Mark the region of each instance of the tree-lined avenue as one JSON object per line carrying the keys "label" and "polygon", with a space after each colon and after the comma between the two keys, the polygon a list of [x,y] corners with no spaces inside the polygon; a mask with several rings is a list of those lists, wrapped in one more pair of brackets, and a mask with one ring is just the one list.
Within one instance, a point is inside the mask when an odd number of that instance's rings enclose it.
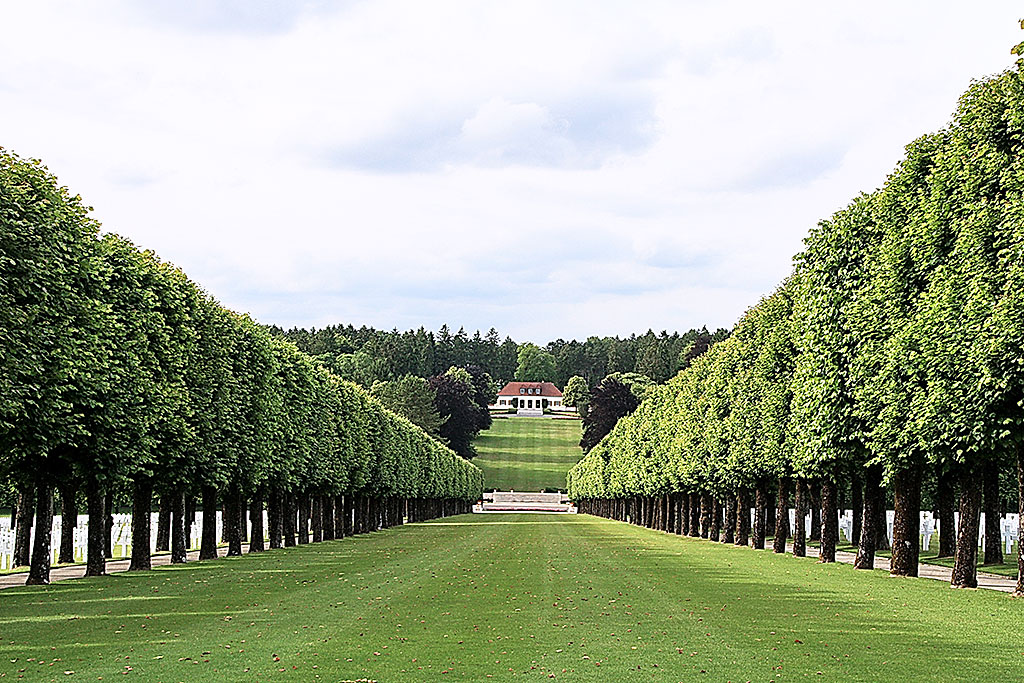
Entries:
{"label": "tree-lined avenue", "polygon": [[32,680],[106,679],[124,671],[146,680],[439,680],[525,679],[674,681],[693,676],[716,680],[787,680],[820,674],[822,680],[949,680],[951,671],[964,680],[1010,680],[1018,674],[1023,630],[1017,603],[988,591],[951,591],[939,582],[891,578],[885,574],[670,535],[589,516],[501,515],[460,516],[271,553],[4,591],[0,672],[13,679],[23,672]]}

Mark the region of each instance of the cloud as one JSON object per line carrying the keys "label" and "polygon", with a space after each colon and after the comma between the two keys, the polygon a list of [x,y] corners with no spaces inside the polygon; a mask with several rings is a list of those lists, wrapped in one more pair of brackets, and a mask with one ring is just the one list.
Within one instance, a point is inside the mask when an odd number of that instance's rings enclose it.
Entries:
{"label": "cloud", "polygon": [[729,324],[786,276],[808,230],[854,196],[883,182],[909,140],[943,125],[971,78],[1010,66],[1008,47],[1020,41],[1014,3],[970,4],[943,0],[922,14],[917,6],[873,0],[850,6],[650,1],[626,11],[620,3],[567,2],[465,3],[458,0],[343,2],[81,0],[75,3],[9,2],[0,49],[0,124],[6,148],[43,160],[65,185],[83,196],[106,227],[174,262],[226,304],[282,326],[351,322],[386,327],[496,327],[504,334],[532,340]]}
{"label": "cloud", "polygon": [[740,175],[730,189],[749,191],[757,191],[799,185],[805,185],[819,179],[825,174],[840,169],[848,148],[841,141],[835,140],[820,147],[803,149],[798,145],[790,149],[780,150],[778,155],[760,160],[755,167]]}
{"label": "cloud", "polygon": [[328,164],[338,167],[383,172],[428,172],[452,165],[468,165],[484,167],[524,166],[575,169],[597,168],[615,155],[640,153],[655,141],[657,128],[651,96],[590,92],[569,100],[557,101],[547,105],[532,101],[513,102],[503,97],[492,97],[462,116],[453,115],[446,119],[428,113],[412,120],[405,118],[383,134],[330,149],[324,156]]}
{"label": "cloud", "polygon": [[338,3],[321,0],[139,0],[128,5],[137,16],[149,22],[175,26],[180,29],[229,33],[262,33],[271,34],[288,32],[303,16],[325,12],[330,8],[335,10],[349,3]]}

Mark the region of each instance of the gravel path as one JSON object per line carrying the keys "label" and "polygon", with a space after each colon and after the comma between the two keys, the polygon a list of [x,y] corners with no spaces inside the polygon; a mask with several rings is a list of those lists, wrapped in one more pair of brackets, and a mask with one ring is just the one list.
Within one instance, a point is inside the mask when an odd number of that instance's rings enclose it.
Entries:
{"label": "gravel path", "polygon": [[[50,582],[62,580],[82,578],[86,569],[84,564],[76,564],[76,565],[52,568],[50,574]],[[10,574],[0,575],[0,589],[9,588],[17,586],[24,586],[28,571]],[[108,574],[117,573],[127,571],[131,561],[127,559],[119,559],[117,560],[108,560],[106,564],[106,570]],[[151,560],[152,566],[170,565],[170,553],[164,553],[158,555],[154,555]],[[188,551],[187,557],[189,562],[198,561],[199,550]],[[227,555],[227,546],[218,547],[218,555],[222,557]],[[243,553],[248,552],[248,544],[242,544]]]}

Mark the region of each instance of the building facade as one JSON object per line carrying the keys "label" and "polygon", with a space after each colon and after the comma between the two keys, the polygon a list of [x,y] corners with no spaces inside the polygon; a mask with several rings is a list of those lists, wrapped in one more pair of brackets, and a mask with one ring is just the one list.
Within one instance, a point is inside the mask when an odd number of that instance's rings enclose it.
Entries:
{"label": "building facade", "polygon": [[543,414],[544,408],[556,412],[565,412],[574,410],[564,405],[562,392],[551,382],[509,382],[498,394],[496,401],[489,408],[501,410],[515,409],[518,415],[527,415],[538,416]]}

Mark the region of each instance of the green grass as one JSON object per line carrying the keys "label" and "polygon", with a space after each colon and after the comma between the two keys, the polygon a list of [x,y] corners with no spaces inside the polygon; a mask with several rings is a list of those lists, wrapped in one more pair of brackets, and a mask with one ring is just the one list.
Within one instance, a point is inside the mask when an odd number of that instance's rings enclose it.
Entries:
{"label": "green grass", "polygon": [[564,490],[566,473],[583,455],[580,447],[581,423],[577,420],[526,417],[496,418],[490,430],[481,433],[475,442],[479,455],[472,461],[483,470],[485,489],[537,491],[549,488]]}
{"label": "green grass", "polygon": [[361,537],[244,557],[0,592],[0,678],[36,680],[95,680],[122,673],[147,681],[336,681],[362,678],[383,681],[487,680],[668,681],[790,680],[808,677],[837,681],[1018,680],[1024,639],[1024,603],[990,591],[954,591],[937,581],[891,578],[886,574],[674,536],[586,516],[469,515],[397,528]]}

